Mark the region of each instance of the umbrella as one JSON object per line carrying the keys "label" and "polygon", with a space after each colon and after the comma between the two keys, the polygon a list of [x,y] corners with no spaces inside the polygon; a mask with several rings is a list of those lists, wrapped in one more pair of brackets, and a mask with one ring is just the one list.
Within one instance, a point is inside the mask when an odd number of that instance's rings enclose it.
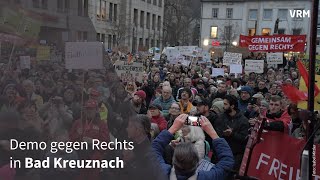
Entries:
{"label": "umbrella", "polygon": [[149,53],[153,54],[154,53],[159,53],[160,52],[160,48],[156,47],[153,47],[149,49],[149,51],[148,49]]}

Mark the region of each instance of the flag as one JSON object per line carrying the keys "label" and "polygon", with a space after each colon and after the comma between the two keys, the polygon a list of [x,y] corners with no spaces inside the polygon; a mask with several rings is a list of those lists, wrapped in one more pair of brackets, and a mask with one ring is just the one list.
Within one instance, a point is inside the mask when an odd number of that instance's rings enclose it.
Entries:
{"label": "flag", "polygon": [[[307,87],[309,87],[309,80],[308,82],[309,78],[308,80],[309,75],[308,72],[300,60],[297,63],[299,71]],[[314,87],[315,95],[313,96],[317,96],[318,95],[320,91],[317,85],[315,83],[315,89]]]}
{"label": "flag", "polygon": [[281,88],[284,93],[288,98],[292,102],[296,104],[301,101],[306,101],[308,97],[306,92],[301,91],[297,88],[294,86],[289,84],[285,84],[281,86]]}

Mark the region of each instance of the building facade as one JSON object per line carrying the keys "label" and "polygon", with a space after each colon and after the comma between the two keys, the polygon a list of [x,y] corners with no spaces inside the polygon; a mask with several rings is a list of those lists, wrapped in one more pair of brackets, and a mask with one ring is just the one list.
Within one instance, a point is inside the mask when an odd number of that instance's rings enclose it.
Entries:
{"label": "building facade", "polygon": [[[45,16],[40,24],[40,31],[38,35],[38,39],[43,41],[49,44],[54,44],[62,49],[64,48],[64,43],[67,41],[96,41],[96,32],[94,28],[93,24],[88,14],[88,0],[3,0],[4,5],[13,7],[13,9],[20,7],[24,9],[29,10],[39,15]],[[29,31],[26,28],[25,31]]]}
{"label": "building facade", "polygon": [[89,15],[94,25],[96,32],[96,40],[104,42],[106,49],[112,49],[117,48],[129,52],[146,51],[152,47],[162,47],[163,24],[164,4],[164,0],[98,0],[89,2]]}
{"label": "building facade", "polygon": [[[201,10],[202,8],[201,17],[201,47],[208,50],[212,47],[212,41],[219,41],[221,46],[220,46],[224,51],[228,49],[228,47],[237,46],[240,34],[249,36],[258,35],[289,34],[287,35],[298,35],[307,34],[307,45],[306,52],[308,49],[309,45],[308,41],[311,22],[311,13],[309,12],[309,15],[305,14],[301,17],[297,17],[296,11],[299,10],[311,11],[311,0],[260,0],[262,1],[254,0],[202,0]],[[275,23],[279,18],[278,31],[275,33]]]}

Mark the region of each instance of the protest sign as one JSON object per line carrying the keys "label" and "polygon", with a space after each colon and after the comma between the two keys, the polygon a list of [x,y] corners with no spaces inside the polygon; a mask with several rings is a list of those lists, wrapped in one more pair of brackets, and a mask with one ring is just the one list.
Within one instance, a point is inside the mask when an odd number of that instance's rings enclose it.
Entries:
{"label": "protest sign", "polygon": [[189,67],[191,62],[191,61],[183,59],[184,60],[180,61],[182,65]]}
{"label": "protest sign", "polygon": [[306,35],[284,35],[262,36],[246,36],[240,35],[240,47],[247,47],[250,52],[291,52],[289,51],[298,52],[304,52],[305,47]]}
{"label": "protest sign", "polygon": [[283,64],[283,53],[267,53],[267,64]]}
{"label": "protest sign", "polygon": [[211,57],[209,52],[202,52],[202,58],[204,62],[208,62],[211,61]]}
{"label": "protest sign", "polygon": [[65,59],[66,69],[84,69],[86,70],[91,69],[102,69],[103,67],[103,48],[101,42],[66,42],[65,55]]}
{"label": "protest sign", "polygon": [[219,75],[224,76],[224,68],[212,68],[212,76],[214,77],[221,76]]}
{"label": "protest sign", "polygon": [[181,55],[189,56],[193,56],[196,55],[196,51],[197,53],[198,47],[196,46],[176,46],[177,49]]}
{"label": "protest sign", "polygon": [[252,72],[259,73],[259,74],[264,72],[264,61],[262,60],[245,60],[245,72],[248,73]]}
{"label": "protest sign", "polygon": [[164,53],[167,57],[167,59],[169,62],[169,63],[173,64],[177,63],[177,59],[176,59],[179,55],[180,57],[180,54],[178,50],[176,48],[172,47],[167,47],[166,49],[165,47]]}
{"label": "protest sign", "polygon": [[31,61],[31,60],[30,56],[20,56],[20,68],[23,69],[30,69]]}
{"label": "protest sign", "polygon": [[[276,180],[281,179],[289,179],[287,180],[299,179],[301,178],[300,161],[301,154],[304,146],[306,142],[292,137],[286,134],[279,132],[268,132],[262,134],[262,141],[256,145],[252,151],[251,159],[249,165],[248,171],[248,175],[260,179]],[[314,171],[313,177],[316,179],[320,179],[320,149],[319,145],[314,145],[313,155],[314,159]]]}
{"label": "protest sign", "polygon": [[242,54],[238,53],[224,52],[223,63],[223,65],[237,64],[241,64],[242,56]]}
{"label": "protest sign", "polygon": [[242,74],[243,70],[242,65],[240,64],[230,64],[230,73],[238,74]]}
{"label": "protest sign", "polygon": [[43,60],[50,60],[50,47],[48,46],[38,46],[37,49],[37,59],[38,61]]}
{"label": "protest sign", "polygon": [[134,62],[129,64],[127,62],[123,61],[117,61],[114,65],[116,71],[119,77],[122,81],[123,82],[131,82],[142,81],[143,71],[144,73],[143,64],[143,63]]}
{"label": "protest sign", "polygon": [[153,60],[160,60],[161,56],[161,54],[159,53],[155,53]]}

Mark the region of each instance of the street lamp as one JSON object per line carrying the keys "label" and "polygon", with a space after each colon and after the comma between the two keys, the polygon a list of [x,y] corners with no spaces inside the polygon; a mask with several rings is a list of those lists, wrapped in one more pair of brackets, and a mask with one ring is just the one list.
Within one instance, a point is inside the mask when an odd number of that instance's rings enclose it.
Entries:
{"label": "street lamp", "polygon": [[207,39],[206,38],[203,42],[204,47],[205,46],[208,46],[209,44],[209,40]]}
{"label": "street lamp", "polygon": [[232,44],[233,46],[237,46],[239,44],[235,41],[233,41]]}

